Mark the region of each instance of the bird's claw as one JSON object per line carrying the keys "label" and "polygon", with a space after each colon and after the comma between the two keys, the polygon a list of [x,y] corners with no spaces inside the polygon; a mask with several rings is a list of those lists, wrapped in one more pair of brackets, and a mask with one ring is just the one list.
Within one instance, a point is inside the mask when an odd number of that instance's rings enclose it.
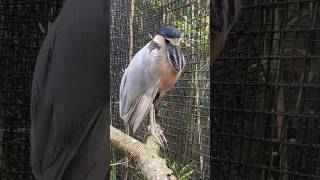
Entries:
{"label": "bird's claw", "polygon": [[167,144],[167,139],[166,139],[164,134],[159,125],[157,124],[155,125],[150,125],[148,126],[148,130],[156,139],[158,144],[163,148],[164,148],[164,145]]}

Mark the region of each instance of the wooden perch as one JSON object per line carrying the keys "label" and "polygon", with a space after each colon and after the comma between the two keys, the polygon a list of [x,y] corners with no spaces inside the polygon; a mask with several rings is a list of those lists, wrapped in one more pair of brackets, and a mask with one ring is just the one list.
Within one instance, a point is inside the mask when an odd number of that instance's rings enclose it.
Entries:
{"label": "wooden perch", "polygon": [[130,160],[134,162],[136,167],[141,170],[145,177],[149,180],[175,180],[179,179],[177,178],[172,170],[168,168],[164,159],[159,156],[160,147],[156,141],[155,137],[152,135],[148,136],[146,144],[144,144],[137,140],[127,135],[114,127],[110,126],[110,138],[112,147],[125,153],[129,156]]}

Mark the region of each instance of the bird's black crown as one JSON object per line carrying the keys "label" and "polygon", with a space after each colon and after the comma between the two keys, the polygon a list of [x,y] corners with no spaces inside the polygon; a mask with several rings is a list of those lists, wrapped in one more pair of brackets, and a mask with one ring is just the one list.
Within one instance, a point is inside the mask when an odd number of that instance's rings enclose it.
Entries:
{"label": "bird's black crown", "polygon": [[170,26],[164,26],[160,28],[159,28],[156,33],[157,34],[162,36],[166,38],[181,38],[181,31],[174,27]]}

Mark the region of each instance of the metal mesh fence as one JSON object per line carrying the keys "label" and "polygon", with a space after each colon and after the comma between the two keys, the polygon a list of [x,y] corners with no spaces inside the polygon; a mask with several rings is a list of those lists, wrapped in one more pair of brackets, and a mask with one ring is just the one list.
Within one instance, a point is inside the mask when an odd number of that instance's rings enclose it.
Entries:
{"label": "metal mesh fence", "polygon": [[[124,70],[127,65],[128,61],[128,36],[129,32],[128,25],[128,19],[130,11],[130,0],[111,0],[110,3],[111,12],[110,37],[110,98],[111,104],[110,108],[111,125],[119,129],[125,129],[120,118],[118,104],[120,86],[121,78],[123,74]],[[117,166],[111,166],[110,180],[114,180],[119,179],[123,179],[124,175],[123,176],[124,171],[122,166],[116,165]],[[112,149],[112,165],[122,161],[124,155]]]}
{"label": "metal mesh fence", "polygon": [[212,179],[259,179],[263,180],[270,179],[288,180],[303,179],[320,179],[320,158],[319,154],[320,146],[319,102],[320,62],[320,14],[319,1],[315,0],[296,1],[278,0],[242,0],[242,16],[230,35],[224,51],[220,57],[220,61],[214,65],[213,74],[213,87],[212,147]]}
{"label": "metal mesh fence", "polygon": [[5,0],[0,2],[0,179],[10,180],[8,179],[20,180],[33,179],[31,171],[30,162],[29,158],[30,154],[29,132],[30,122],[29,106],[30,100],[30,93],[33,71],[38,52],[47,32],[47,28],[57,15],[62,5],[60,1],[21,1]]}
{"label": "metal mesh fence", "polygon": [[[184,39],[181,44],[187,63],[187,68],[178,82],[167,94],[161,105],[157,110],[157,120],[163,129],[169,142],[164,155],[170,165],[178,171],[189,165],[193,171],[190,179],[209,179],[209,173],[213,179],[279,179],[283,180],[308,179],[320,179],[319,151],[320,147],[319,119],[320,103],[319,93],[320,75],[319,53],[320,45],[320,5],[318,0],[242,0],[242,15],[230,34],[224,51],[213,68],[212,91],[213,116],[211,118],[211,127],[212,173],[209,172],[209,125],[209,37],[208,33],[209,13],[209,0],[136,0],[133,27],[133,49],[135,53],[150,40],[149,34],[162,25],[169,24],[182,30]],[[38,51],[52,21],[56,18],[62,5],[61,0],[41,1],[16,1],[6,0],[0,2],[0,179],[32,179],[29,157],[29,133],[30,117],[29,113],[30,89],[33,70]],[[130,0],[112,0],[110,4],[112,16],[111,33],[111,113],[112,125],[123,130],[123,125],[118,113],[118,96],[119,86],[123,71],[129,61],[129,28]],[[144,124],[134,136],[140,140],[144,140],[145,128]],[[117,166],[117,180],[123,177],[123,168]],[[137,179],[141,176],[133,168],[130,179]],[[115,162],[124,157],[113,150]]]}
{"label": "metal mesh fence", "polygon": [[[193,170],[192,175],[187,179],[209,179],[209,150],[210,144],[209,135],[209,104],[209,85],[210,87],[209,74],[209,1],[149,0],[136,0],[134,4],[133,29],[133,52],[136,53],[147,43],[151,40],[149,35],[163,25],[170,25],[179,28],[183,33],[183,40],[180,45],[186,59],[186,68],[177,84],[167,93],[160,106],[156,111],[156,120],[162,127],[168,140],[168,145],[163,153],[169,164],[172,167],[179,173],[186,173],[179,171],[184,167]],[[111,52],[111,74],[112,118],[112,124],[119,128],[123,128],[123,123],[118,114],[118,93],[121,79],[124,69],[129,62],[129,18],[131,5],[131,1],[111,0],[112,14],[112,26],[111,35],[112,39]],[[134,136],[143,142],[146,127],[147,126],[143,125]],[[146,118],[145,122],[150,123]],[[133,174],[130,178],[134,178]]]}

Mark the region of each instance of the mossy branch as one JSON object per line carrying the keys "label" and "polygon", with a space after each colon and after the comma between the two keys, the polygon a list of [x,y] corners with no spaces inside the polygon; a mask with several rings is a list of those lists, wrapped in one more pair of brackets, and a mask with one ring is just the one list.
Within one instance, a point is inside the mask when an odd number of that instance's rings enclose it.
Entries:
{"label": "mossy branch", "polygon": [[135,163],[135,166],[140,169],[144,176],[149,180],[177,180],[178,178],[172,170],[168,168],[167,164],[165,160],[159,156],[160,147],[156,141],[156,139],[153,135],[149,135],[145,144],[127,135],[114,127],[110,126],[110,139],[112,147],[128,155],[130,160]]}

